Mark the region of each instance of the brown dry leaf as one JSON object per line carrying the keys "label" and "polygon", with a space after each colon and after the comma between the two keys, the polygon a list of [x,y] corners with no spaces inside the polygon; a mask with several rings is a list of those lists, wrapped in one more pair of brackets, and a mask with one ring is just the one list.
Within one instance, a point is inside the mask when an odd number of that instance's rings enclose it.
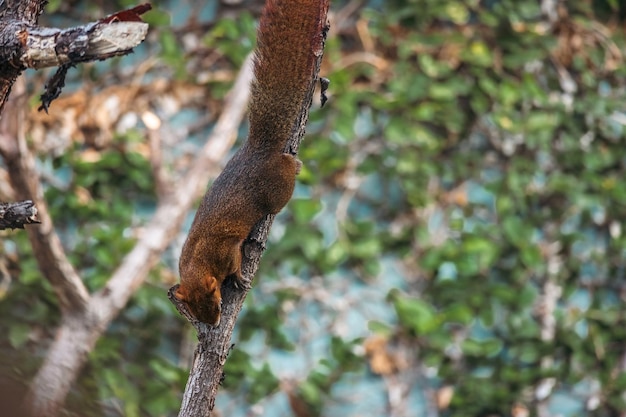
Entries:
{"label": "brown dry leaf", "polygon": [[587,51],[600,49],[604,51],[605,58],[601,68],[596,68],[605,71],[613,71],[623,65],[623,54],[619,47],[611,40],[610,31],[604,26],[598,23],[589,28],[570,18],[560,19],[555,29],[558,39],[556,46],[552,51],[552,55],[557,62],[568,69],[572,64],[574,57],[584,58],[589,66],[595,66]]}
{"label": "brown dry leaf", "polygon": [[391,353],[389,352],[388,347],[389,347],[387,337],[376,335],[365,340],[364,345],[366,355],[369,359],[370,367],[373,373],[380,375],[389,375],[397,372],[400,367],[396,357]]}
{"label": "brown dry leaf", "polygon": [[527,407],[522,404],[518,403],[517,403],[513,405],[511,412],[511,416],[514,417],[527,417],[531,414],[530,413]]}
{"label": "brown dry leaf", "polygon": [[87,163],[94,163],[99,162],[102,156],[100,152],[94,149],[90,148],[86,149],[80,153],[79,158],[82,162]]}
{"label": "brown dry leaf", "polygon": [[86,205],[93,201],[92,195],[91,194],[86,188],[79,186],[77,186],[74,190],[74,192],[77,198],[79,203],[83,205]]}
{"label": "brown dry leaf", "polygon": [[314,414],[311,409],[310,405],[302,398],[298,391],[298,382],[294,380],[288,379],[282,379],[280,383],[281,390],[286,394],[289,402],[289,405],[294,416],[299,417],[312,417]]}
{"label": "brown dry leaf", "polygon": [[88,88],[84,88],[72,94],[65,94],[54,101],[47,114],[38,111],[34,107],[27,115],[27,128],[35,146],[40,152],[60,155],[75,142],[86,144],[101,150],[111,144],[114,132],[132,127],[132,123],[138,123],[142,114],[156,114],[153,107],[158,106],[166,115],[175,113],[182,107],[193,105],[206,105],[206,87],[162,79],[158,79],[149,84],[141,85],[117,85],[108,87],[98,91]]}
{"label": "brown dry leaf", "polygon": [[449,204],[457,205],[461,207],[464,207],[469,203],[467,189],[465,182],[450,191],[444,194],[444,201]]}
{"label": "brown dry leaf", "polygon": [[454,392],[454,388],[451,386],[444,386],[437,390],[436,395],[436,400],[437,406],[439,410],[443,410],[448,408],[453,397]]}
{"label": "brown dry leaf", "polygon": [[137,95],[138,88],[130,88],[126,86],[113,86],[96,93],[90,91],[80,90],[73,94],[63,96],[57,99],[50,108],[48,115],[33,109],[28,116],[29,129],[39,150],[60,154],[74,142],[85,143],[98,148],[103,148],[109,143],[115,130],[115,125],[124,113],[135,110],[138,103],[135,99]]}
{"label": "brown dry leaf", "polygon": [[451,69],[455,70],[459,67],[462,62],[461,55],[464,49],[464,45],[460,43],[452,43],[452,42],[443,45],[438,55],[439,59],[448,63]]}
{"label": "brown dry leaf", "polygon": [[36,148],[44,153],[60,154],[71,145],[71,142],[75,140],[79,131],[79,123],[80,111],[86,106],[88,94],[85,90],[80,90],[73,94],[67,95],[63,95],[54,101],[52,105],[49,109],[49,113],[40,112],[34,107],[26,116],[27,130],[32,141]]}
{"label": "brown dry leaf", "polygon": [[127,150],[133,152],[134,152],[141,155],[142,156],[146,159],[150,159],[151,152],[150,147],[148,143],[140,142],[134,142],[129,144],[128,143]]}

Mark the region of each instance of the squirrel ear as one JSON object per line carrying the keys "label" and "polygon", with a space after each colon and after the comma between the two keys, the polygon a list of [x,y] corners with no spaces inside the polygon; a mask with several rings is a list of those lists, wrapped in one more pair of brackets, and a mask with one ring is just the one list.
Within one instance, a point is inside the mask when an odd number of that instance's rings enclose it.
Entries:
{"label": "squirrel ear", "polygon": [[217,290],[219,289],[219,283],[217,279],[215,277],[211,276],[206,276],[204,280],[203,281],[205,287],[208,293],[213,293]]}
{"label": "squirrel ear", "polygon": [[175,292],[175,295],[178,300],[183,301],[187,301],[186,292],[184,289],[185,287],[179,285]]}

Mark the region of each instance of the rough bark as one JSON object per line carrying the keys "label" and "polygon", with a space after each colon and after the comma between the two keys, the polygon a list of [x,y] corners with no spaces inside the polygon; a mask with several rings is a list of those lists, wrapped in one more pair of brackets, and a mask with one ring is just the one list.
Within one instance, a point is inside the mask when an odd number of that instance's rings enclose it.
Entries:
{"label": "rough bark", "polygon": [[[20,21],[28,25],[34,25],[47,2],[46,0],[29,0],[25,1],[17,0],[5,0],[0,3],[0,22],[13,21]],[[16,66],[11,63],[11,59],[0,60],[0,116],[10,92],[12,85],[23,70],[20,66]],[[11,57],[17,55],[21,47],[15,32],[5,31],[0,31],[0,56],[5,57]]]}
{"label": "rough bark", "polygon": [[11,229],[23,229],[26,224],[40,223],[37,219],[37,209],[32,201],[27,200],[25,201],[10,203],[0,203],[0,230]]}
{"label": "rough bark", "polygon": [[[242,273],[243,279],[250,283],[246,289],[237,289],[227,280],[222,287],[222,302],[221,321],[219,327],[211,327],[197,321],[187,310],[185,305],[177,300],[173,294],[177,286],[171,288],[168,295],[170,300],[177,308],[180,313],[188,319],[197,330],[199,342],[194,353],[194,357],[178,417],[190,417],[209,416],[214,407],[218,388],[224,376],[223,370],[231,345],[231,339],[236,320],[255,275],[275,216],[271,215],[257,223],[243,246]],[[296,126],[285,148],[285,152],[296,155],[305,130],[322,60],[324,43],[326,36],[326,15],[321,18],[323,36],[320,36],[321,43],[309,85],[308,96],[297,118]]]}
{"label": "rough bark", "polygon": [[[147,33],[148,24],[143,22],[118,22],[114,24],[100,21],[73,28],[63,29],[40,27],[17,20],[0,21],[0,34],[11,33],[18,36],[7,46],[0,49],[0,59],[16,67],[38,69],[73,63],[105,59],[114,56],[127,54],[144,39]],[[1,38],[7,39],[8,35]]]}

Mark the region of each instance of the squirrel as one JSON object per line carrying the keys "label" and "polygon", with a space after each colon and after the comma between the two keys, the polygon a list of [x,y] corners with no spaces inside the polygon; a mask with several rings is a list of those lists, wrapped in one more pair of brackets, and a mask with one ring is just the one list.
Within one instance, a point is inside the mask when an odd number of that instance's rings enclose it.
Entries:
{"label": "squirrel", "polygon": [[198,209],[183,247],[179,262],[180,282],[178,288],[173,288],[175,297],[186,304],[190,312],[197,320],[212,326],[218,326],[221,318],[221,286],[227,277],[233,277],[235,286],[248,287],[241,275],[242,245],[256,223],[269,214],[277,214],[291,198],[301,163],[294,155],[285,152],[287,141],[300,125],[302,108],[311,104],[310,88],[315,71],[316,61],[322,52],[327,26],[324,22],[330,0],[268,0],[260,18],[254,62],[254,79],[251,85],[251,99],[249,107],[249,137],[231,159],[206,193]]}

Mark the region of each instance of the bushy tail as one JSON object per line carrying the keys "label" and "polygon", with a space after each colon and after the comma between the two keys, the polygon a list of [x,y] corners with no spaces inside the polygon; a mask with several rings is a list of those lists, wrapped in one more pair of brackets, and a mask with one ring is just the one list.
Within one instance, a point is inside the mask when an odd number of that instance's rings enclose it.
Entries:
{"label": "bushy tail", "polygon": [[255,78],[252,84],[250,111],[250,145],[278,151],[283,149],[293,130],[307,120],[300,120],[302,115],[309,115],[301,109],[310,106],[312,86],[317,58],[322,54],[329,0],[267,0],[259,25],[254,70]]}

